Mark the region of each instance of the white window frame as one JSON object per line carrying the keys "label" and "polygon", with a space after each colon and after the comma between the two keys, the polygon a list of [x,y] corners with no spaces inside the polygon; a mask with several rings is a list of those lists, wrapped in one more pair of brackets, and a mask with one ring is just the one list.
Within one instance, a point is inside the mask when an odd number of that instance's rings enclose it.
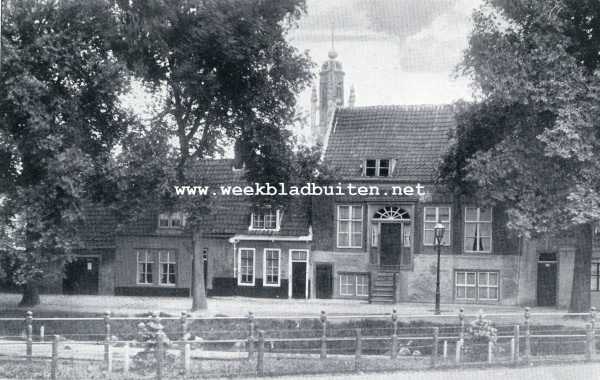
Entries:
{"label": "white window frame", "polygon": [[[336,239],[336,244],[337,248],[362,248],[363,240],[364,216],[364,212],[363,205],[337,205],[336,210],[336,222],[337,226]],[[340,228],[341,222],[348,222],[348,245],[340,245]],[[348,207],[349,209],[348,219],[340,219],[340,209],[343,207]],[[354,215],[352,211],[354,207],[360,207],[360,219],[353,219],[352,215]],[[353,246],[352,243],[352,235],[360,233],[359,245]],[[360,231],[356,232],[352,229],[353,222],[360,222]]]}
{"label": "white window frame", "polygon": [[[454,281],[454,293],[456,301],[472,302],[476,303],[480,301],[487,302],[498,302],[500,299],[500,272],[495,270],[455,270]],[[489,293],[489,288],[496,288],[497,298],[485,298],[479,296],[479,288],[487,288]],[[480,285],[480,278],[482,274],[486,274],[488,277],[488,285]],[[469,285],[467,281],[468,274],[475,274],[475,282],[473,285]],[[496,285],[489,285],[489,274],[496,274]],[[475,291],[475,298],[467,298],[467,288],[473,288]],[[465,287],[465,297],[458,297],[458,287]],[[465,282],[460,284],[457,281],[459,272],[460,273],[464,274]]]}
{"label": "white window frame", "polygon": [[[184,228],[185,224],[185,215],[181,212],[175,212],[171,213],[160,213],[158,217],[158,227],[162,229],[180,229]],[[167,220],[167,226],[161,226],[161,220]],[[178,226],[174,225],[174,221],[179,221],[180,225]]]}
{"label": "white window frame", "polygon": [[[265,248],[263,251],[263,287],[281,287],[281,249],[271,248]],[[268,276],[272,276],[276,273],[268,273],[267,262],[267,256],[268,252],[277,252],[277,282],[267,282]]]}
{"label": "white window frame", "polygon": [[[493,209],[489,207],[490,215],[490,221],[481,221],[481,207],[465,207],[464,212],[463,240],[463,244],[464,252],[471,253],[481,253],[490,254],[493,249]],[[467,249],[466,241],[468,238],[466,235],[466,224],[476,224],[476,235],[475,239],[482,238],[479,235],[479,225],[484,223],[490,225],[490,233],[489,237],[485,236],[484,238],[489,238],[490,243],[488,250],[475,250]],[[477,215],[476,220],[467,220],[467,209],[477,209]]]}
{"label": "white window frame", "polygon": [[[146,265],[155,263],[154,252],[147,250],[136,250],[136,284],[141,285],[154,285],[154,267],[149,273]],[[151,282],[147,282],[148,273],[153,277]],[[144,281],[140,281],[141,273],[144,273]],[[144,270],[140,272],[140,264],[144,265]],[[140,254],[143,254],[144,261],[140,261]]]}
{"label": "white window frame", "polygon": [[[237,284],[239,286],[255,286],[256,278],[256,252],[255,248],[246,248],[240,247],[238,250],[238,264],[237,262],[238,267]],[[252,282],[243,282],[242,279],[243,274],[241,265],[242,259],[242,251],[252,252]]]}
{"label": "white window frame", "polygon": [[[349,273],[343,273],[339,275],[340,289],[340,295],[343,296],[355,296],[356,279],[354,275]],[[349,289],[354,289],[354,291],[349,293],[345,292],[344,289],[345,287]],[[350,281],[344,281],[345,278]]]}
{"label": "white window frame", "polygon": [[[159,285],[164,286],[176,286],[177,280],[177,256],[173,250],[158,250],[159,274]],[[174,282],[169,282],[169,273],[167,273],[167,282],[163,282],[163,277],[164,273],[163,268],[163,264],[167,264],[168,266],[173,265],[173,274],[175,278]],[[162,259],[166,253],[166,260]]]}
{"label": "white window frame", "polygon": [[[436,246],[435,241],[435,233],[434,228],[426,228],[427,223],[433,223],[434,225],[438,223],[447,224],[447,228],[444,232],[444,238],[442,242],[442,246],[451,246],[452,211],[452,208],[449,206],[427,206],[423,208],[423,246]],[[448,221],[440,221],[440,208],[448,208]],[[435,221],[426,220],[427,213],[427,209],[435,209]],[[433,242],[429,243],[425,241],[426,231],[431,231],[434,233],[434,237]]]}
{"label": "white window frame", "polygon": [[[259,212],[253,212],[251,213],[249,230],[254,231],[279,231],[281,226],[280,225],[281,219],[280,221],[281,215],[280,210],[275,210],[267,208]],[[275,228],[266,228],[266,220],[265,220],[267,211],[271,215],[274,211],[275,221]],[[255,226],[255,218],[260,216],[263,220],[263,227],[259,227]]]}
{"label": "white window frame", "polygon": [[[500,293],[499,282],[500,282],[499,273],[495,271],[477,271],[477,299],[481,301],[499,301],[499,291]],[[496,288],[497,297],[493,298],[485,297],[486,298],[481,297],[479,292],[480,288],[486,288],[489,297],[490,289]],[[490,279],[490,275],[492,274],[496,275],[496,285],[489,285]],[[480,284],[480,278],[483,274],[487,275],[487,285]]]}
{"label": "white window frame", "polygon": [[[355,276],[356,288],[356,296],[359,297],[368,297],[369,295],[369,279],[368,275],[364,274],[356,274]],[[364,280],[366,281],[359,286],[359,278]],[[359,288],[361,288],[365,290],[365,292],[363,293],[359,293]]]}
{"label": "white window frame", "polygon": [[[379,177],[385,178],[393,176],[392,175],[393,167],[393,161],[395,160],[383,158],[384,159],[376,159],[370,158],[364,160],[364,167],[363,176],[372,178]],[[368,161],[375,161],[375,175],[371,176],[367,176],[367,165]],[[388,173],[386,176],[382,176],[381,173],[381,161],[387,161],[388,163],[387,170],[388,168]],[[369,168],[373,168],[371,165]]]}

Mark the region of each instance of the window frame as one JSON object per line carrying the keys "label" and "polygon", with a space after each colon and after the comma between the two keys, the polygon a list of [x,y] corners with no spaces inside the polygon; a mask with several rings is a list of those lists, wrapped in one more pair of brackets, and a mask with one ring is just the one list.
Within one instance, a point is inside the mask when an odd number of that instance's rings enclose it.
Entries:
{"label": "window frame", "polygon": [[[273,210],[274,209],[266,208],[262,210],[256,210],[251,212],[249,231],[279,231],[281,226],[280,225],[281,220],[280,219],[281,214],[279,209]],[[266,228],[266,211],[268,211],[270,216],[274,211],[275,221],[275,228]],[[262,216],[262,218],[256,218],[258,219],[262,219],[263,227],[259,227],[255,226],[255,216]]]}
{"label": "window frame", "polygon": [[[378,177],[386,178],[391,177],[392,172],[393,168],[393,160],[388,158],[380,159],[369,158],[364,160],[363,165],[364,169],[363,172],[363,176],[371,178]],[[375,170],[374,175],[368,175],[367,172],[370,168]],[[387,169],[387,175],[381,175],[381,169]],[[369,161],[375,161],[375,166],[368,166]],[[383,168],[381,164],[383,162],[387,162],[387,166],[383,166]]]}
{"label": "window frame", "polygon": [[[137,249],[136,252],[136,285],[154,285],[154,271],[153,264],[155,263],[154,252],[150,250],[146,249]],[[140,253],[144,254],[144,261],[140,261]],[[144,271],[140,271],[140,264],[144,265]],[[142,272],[144,275],[144,281],[140,281]],[[150,271],[148,271],[148,264],[152,264]],[[148,274],[150,274],[151,281],[148,281]]]}
{"label": "window frame", "polygon": [[[600,292],[600,259],[596,258],[592,258],[591,265],[593,266],[590,268],[591,272],[591,292]],[[596,269],[596,274],[594,274],[593,270],[592,270],[595,265]],[[594,283],[595,282],[596,282],[596,286],[595,288],[593,287]]]}
{"label": "window frame", "polygon": [[[158,284],[162,286],[177,286],[177,256],[174,250],[158,250],[158,267],[159,271]],[[173,273],[174,281],[169,283],[169,272],[167,272],[167,281],[166,283],[162,281],[164,272],[163,269],[163,264],[167,264],[168,266],[173,265]],[[167,254],[167,261],[163,261],[163,254]]]}
{"label": "window frame", "polygon": [[[263,253],[263,287],[281,287],[281,264],[282,260],[281,253],[281,249],[277,248],[264,248]],[[267,280],[269,276],[275,275],[267,273],[268,268],[267,265],[267,252],[277,252],[277,283],[269,283]]]}
{"label": "window frame", "polygon": [[[454,279],[453,284],[454,300],[457,301],[469,303],[490,303],[499,302],[501,298],[501,283],[500,271],[496,270],[482,270],[460,269],[454,271]],[[496,298],[482,298],[479,294],[480,288],[484,288],[488,289],[487,293],[489,294],[489,288],[495,288],[497,296]],[[480,278],[481,274],[488,274],[488,285],[480,285]],[[494,274],[496,277],[496,286],[489,286],[489,278],[490,274]],[[475,280],[474,285],[469,285],[467,279],[468,278],[467,274],[475,274]],[[465,276],[465,283],[457,284],[458,274],[462,272]],[[465,297],[463,298],[458,296],[458,287],[465,287]],[[472,287],[475,291],[475,298],[468,298],[468,294],[467,289]]]}
{"label": "window frame", "polygon": [[[369,296],[369,292],[370,286],[369,281],[369,277],[368,273],[356,272],[338,272],[339,290],[339,295],[342,297],[348,297],[365,298]],[[366,290],[365,294],[361,293],[359,294],[359,288]],[[366,281],[359,284],[359,278],[364,279]],[[347,292],[344,290],[351,290],[351,292]]]}
{"label": "window frame", "polygon": [[[444,234],[444,241],[447,237],[447,244],[442,241],[442,246],[450,247],[452,243],[451,235],[452,227],[452,206],[424,206],[423,209],[423,245],[428,246],[435,247],[435,233],[434,228],[426,228],[426,223],[434,223],[434,227],[438,223],[447,224],[448,226]],[[448,208],[448,221],[446,222],[440,221],[440,208]],[[427,209],[435,209],[435,221],[429,221],[426,219],[427,213]],[[431,244],[425,241],[426,231],[432,231],[434,235]]]}
{"label": "window frame", "polygon": [[[158,229],[183,229],[185,226],[185,215],[181,212],[173,212],[169,213],[165,212],[159,213],[158,218]],[[173,223],[176,219],[180,222],[180,226],[174,226]],[[162,226],[161,223],[162,220],[167,220],[167,226]]]}
{"label": "window frame", "polygon": [[[358,205],[354,204],[343,204],[339,205],[336,205],[336,248],[359,249],[363,248],[363,243],[364,215],[364,208],[362,204]],[[348,235],[348,245],[340,245],[340,230],[341,222],[345,222],[348,223],[348,232],[343,232]],[[352,229],[353,222],[360,222],[360,227],[359,231],[360,233],[359,246],[352,246],[352,236],[359,233]],[[343,207],[348,207],[349,209],[348,219],[340,219],[340,209]],[[354,219],[353,216],[353,211],[352,213],[354,207],[360,207],[360,219]]]}
{"label": "window frame", "polygon": [[[238,260],[237,283],[238,286],[255,286],[256,280],[256,249],[252,248],[240,247],[238,250]],[[243,282],[242,279],[243,274],[241,265],[242,261],[242,251],[252,252],[252,282]]]}
{"label": "window frame", "polygon": [[[490,221],[481,221],[481,210],[487,208],[483,207],[474,207],[468,206],[464,208],[463,229],[463,250],[465,253],[482,254],[491,254],[493,251],[493,208],[489,208],[490,214]],[[472,238],[466,236],[467,224],[475,224],[476,228],[476,234],[475,238],[477,243],[477,239],[485,238],[489,238],[489,250],[472,250],[467,248],[466,240]],[[485,223],[490,225],[490,236],[480,236],[480,231],[479,225]],[[477,209],[477,221],[467,220],[467,209]]]}

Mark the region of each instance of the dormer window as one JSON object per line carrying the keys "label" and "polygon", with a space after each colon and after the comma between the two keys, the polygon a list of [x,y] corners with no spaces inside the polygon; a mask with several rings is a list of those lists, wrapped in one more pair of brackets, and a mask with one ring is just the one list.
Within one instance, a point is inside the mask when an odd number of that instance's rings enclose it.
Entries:
{"label": "dormer window", "polygon": [[252,213],[251,218],[250,230],[271,230],[275,231],[280,229],[280,211],[269,208],[265,208],[256,210]]}
{"label": "dormer window", "polygon": [[368,177],[389,177],[391,172],[391,160],[387,159],[367,159],[365,163],[365,169],[364,174]]}
{"label": "dormer window", "polygon": [[172,229],[176,229],[183,228],[185,223],[183,213],[179,212],[172,213],[161,213],[159,216],[159,228]]}

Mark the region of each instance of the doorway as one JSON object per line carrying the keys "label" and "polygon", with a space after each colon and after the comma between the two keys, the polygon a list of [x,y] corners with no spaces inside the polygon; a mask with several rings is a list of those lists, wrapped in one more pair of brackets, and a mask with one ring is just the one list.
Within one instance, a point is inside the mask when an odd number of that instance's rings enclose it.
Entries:
{"label": "doorway", "polygon": [[316,298],[328,299],[332,298],[333,294],[333,265],[326,263],[324,264],[316,264]]}
{"label": "doorway", "polygon": [[308,280],[309,269],[308,250],[300,249],[290,250],[290,271],[291,275],[290,280],[290,287],[288,296],[292,298],[303,299],[309,298],[309,278]]}
{"label": "doorway", "polygon": [[556,254],[541,254],[538,262],[537,285],[537,302],[538,306],[556,306],[557,300],[557,269]]}
{"label": "doorway", "polygon": [[78,257],[64,266],[65,276],[63,280],[63,294],[98,294],[99,282],[99,257]]}
{"label": "doorway", "polygon": [[401,265],[402,249],[402,224],[398,223],[381,223],[381,237],[380,264],[383,266],[396,266]]}

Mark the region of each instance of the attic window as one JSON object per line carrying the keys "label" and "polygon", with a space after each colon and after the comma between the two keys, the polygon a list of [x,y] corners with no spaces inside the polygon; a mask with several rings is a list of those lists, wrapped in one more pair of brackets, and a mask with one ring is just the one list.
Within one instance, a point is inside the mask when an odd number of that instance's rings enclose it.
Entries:
{"label": "attic window", "polygon": [[173,213],[161,213],[159,216],[159,228],[170,228],[174,229],[183,228],[184,224],[184,220],[183,213],[179,212],[175,212]]}
{"label": "attic window", "polygon": [[275,231],[280,229],[280,211],[269,208],[265,208],[256,210],[252,213],[251,217],[250,230],[271,230]]}
{"label": "attic window", "polygon": [[391,163],[389,159],[367,159],[365,163],[365,176],[370,177],[389,177],[391,170]]}

